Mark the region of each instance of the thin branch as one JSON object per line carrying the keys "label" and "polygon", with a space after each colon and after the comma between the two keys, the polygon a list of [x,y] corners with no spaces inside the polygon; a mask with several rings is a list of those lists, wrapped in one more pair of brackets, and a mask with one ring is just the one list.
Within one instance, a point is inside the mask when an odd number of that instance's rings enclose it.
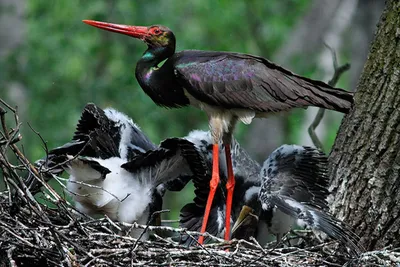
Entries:
{"label": "thin branch", "polygon": [[[318,126],[322,120],[324,116],[325,112],[325,108],[320,108],[317,113],[314,119],[310,125],[308,129],[308,132],[312,141],[315,146],[316,147],[324,151],[323,146],[317,135],[315,131]],[[338,63],[336,53],[331,47],[325,44],[332,54],[333,64],[334,70],[334,74],[332,78],[327,84],[333,87],[336,85],[336,84],[341,75],[346,71],[350,69],[350,64],[347,63],[341,66],[338,66]]]}

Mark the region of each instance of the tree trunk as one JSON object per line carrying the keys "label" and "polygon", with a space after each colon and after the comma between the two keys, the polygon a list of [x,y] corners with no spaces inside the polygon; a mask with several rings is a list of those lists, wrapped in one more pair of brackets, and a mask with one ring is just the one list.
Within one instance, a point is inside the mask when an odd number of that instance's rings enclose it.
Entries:
{"label": "tree trunk", "polygon": [[400,27],[400,2],[396,0],[388,0],[380,21],[369,55],[359,82],[355,99],[355,106],[349,115],[345,117],[341,126],[330,157],[332,198],[330,199],[331,209],[334,215],[352,225],[361,238],[361,242],[367,250],[383,248],[388,245],[400,246],[400,118]]}

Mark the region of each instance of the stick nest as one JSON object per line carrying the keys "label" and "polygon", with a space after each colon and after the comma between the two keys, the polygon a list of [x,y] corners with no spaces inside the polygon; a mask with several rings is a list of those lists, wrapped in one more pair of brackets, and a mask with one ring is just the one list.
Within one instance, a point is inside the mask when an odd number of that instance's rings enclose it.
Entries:
{"label": "stick nest", "polygon": [[[309,231],[297,231],[303,241],[299,246],[293,247],[275,248],[275,244],[269,244],[262,248],[256,241],[233,240],[227,243],[216,237],[205,234],[213,243],[202,246],[184,247],[175,240],[181,235],[196,236],[198,233],[172,227],[117,223],[106,218],[96,219],[90,218],[80,213],[46,183],[42,175],[22,153],[19,145],[21,138],[19,130],[20,125],[16,110],[0,99],[0,170],[6,190],[0,193],[0,266],[200,266],[342,266],[346,264],[350,266],[399,266],[400,258],[400,249],[388,249],[363,253],[357,258],[351,257],[344,248],[335,242],[322,243]],[[129,232],[136,227],[153,233],[151,240],[146,241],[130,237]],[[45,188],[40,197],[35,197],[27,185],[25,177],[32,178]],[[11,111],[13,128],[8,127],[6,121],[6,113]]]}

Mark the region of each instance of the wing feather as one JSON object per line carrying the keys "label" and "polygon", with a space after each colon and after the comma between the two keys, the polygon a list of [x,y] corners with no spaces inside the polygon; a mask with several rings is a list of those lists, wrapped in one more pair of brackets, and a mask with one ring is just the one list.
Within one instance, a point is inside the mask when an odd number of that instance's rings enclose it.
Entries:
{"label": "wing feather", "polygon": [[353,94],[340,89],[334,88],[322,82],[299,76],[263,58],[244,54],[235,53],[188,50],[176,53],[173,59],[174,61],[175,73],[182,86],[197,99],[206,103],[227,108],[251,109],[258,112],[277,112],[296,107],[316,106],[348,113],[353,103]]}
{"label": "wing feather", "polygon": [[206,172],[205,162],[194,144],[185,139],[179,138],[170,138],[163,141],[157,149],[147,151],[146,153],[136,155],[132,160],[122,165],[121,167],[126,170],[133,173],[139,173],[141,172],[150,173],[151,175],[138,176],[151,180],[146,181],[142,181],[142,183],[150,183],[154,185],[157,185],[171,181],[178,178],[183,177],[183,181],[188,182],[187,176],[200,177],[204,176]]}
{"label": "wing feather", "polygon": [[[124,114],[116,110],[110,108],[103,110],[92,103],[88,103],[83,110],[80,118],[77,124],[76,129],[71,141],[59,147],[50,150],[47,156],[35,162],[37,168],[45,170],[44,175],[47,181],[54,175],[60,175],[63,171],[63,165],[58,168],[53,168],[66,160],[66,155],[77,156],[78,154],[86,157],[106,159],[114,157],[119,157],[128,159],[139,153],[155,148],[155,146],[133,121]],[[26,182],[33,192],[37,192],[40,186],[33,177],[28,177]],[[47,173],[45,169],[51,169],[51,174]]]}
{"label": "wing feather", "polygon": [[337,240],[347,245],[353,254],[358,255],[363,252],[364,248],[360,244],[360,238],[352,231],[351,231],[349,226],[330,215],[313,207],[297,201],[291,198],[282,196],[267,194],[263,194],[260,199],[264,208],[274,206],[286,214],[296,219],[298,225],[309,228],[321,231],[323,232],[332,238]]}
{"label": "wing feather", "polygon": [[323,209],[327,209],[327,205],[326,198],[329,193],[327,189],[329,180],[327,168],[327,158],[325,154],[317,149],[305,146],[291,145],[283,145],[272,152],[268,158],[264,163],[261,172],[262,187],[264,191],[295,199],[296,201],[309,203]]}

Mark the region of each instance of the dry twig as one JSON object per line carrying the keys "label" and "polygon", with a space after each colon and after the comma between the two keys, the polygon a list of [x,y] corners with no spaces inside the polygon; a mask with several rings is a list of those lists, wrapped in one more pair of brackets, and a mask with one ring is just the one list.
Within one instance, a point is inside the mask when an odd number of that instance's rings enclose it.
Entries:
{"label": "dry twig", "polygon": [[[313,143],[316,147],[324,151],[323,146],[321,142],[315,132],[315,130],[323,119],[325,113],[325,109],[324,108],[320,108],[317,113],[314,119],[310,125],[308,129],[308,132]],[[350,64],[347,63],[343,65],[339,66],[338,65],[336,53],[332,48],[327,45],[326,45],[330,51],[331,51],[333,60],[334,74],[332,78],[328,83],[330,86],[334,87],[336,84],[341,75],[345,72],[350,69]]]}

